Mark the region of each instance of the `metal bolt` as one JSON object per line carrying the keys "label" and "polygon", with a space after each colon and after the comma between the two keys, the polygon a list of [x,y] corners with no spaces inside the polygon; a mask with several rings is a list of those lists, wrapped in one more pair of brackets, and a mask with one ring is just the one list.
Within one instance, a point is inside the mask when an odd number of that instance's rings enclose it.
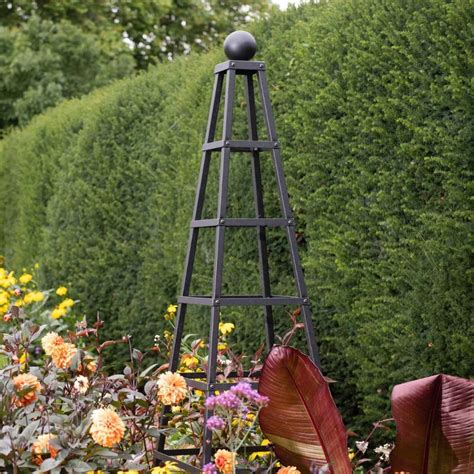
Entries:
{"label": "metal bolt", "polygon": [[259,148],[258,147],[254,147],[253,150],[253,151],[258,152]]}
{"label": "metal bolt", "polygon": [[235,62],[231,62],[230,64],[232,68],[233,67],[235,66]]}
{"label": "metal bolt", "polygon": [[215,385],[211,384],[210,386],[209,384],[209,389],[212,390],[213,390],[215,389]]}
{"label": "metal bolt", "polygon": [[277,147],[279,146],[279,142],[277,140],[275,143],[274,141],[274,146]]}
{"label": "metal bolt", "polygon": [[308,298],[304,298],[303,301],[304,303],[308,303],[309,301],[309,299]]}
{"label": "metal bolt", "polygon": [[262,64],[259,64],[259,68],[262,69],[264,68],[264,64],[260,63]]}
{"label": "metal bolt", "polygon": [[230,145],[230,141],[228,140],[226,140],[225,143],[226,146],[229,146]]}
{"label": "metal bolt", "polygon": [[219,304],[220,302],[219,298],[218,300],[217,298],[215,301],[215,304]]}
{"label": "metal bolt", "polygon": [[290,226],[293,222],[293,220],[292,219],[288,219],[288,223]]}
{"label": "metal bolt", "polygon": [[220,225],[221,224],[224,224],[225,222],[225,218],[224,220],[223,218],[219,220]]}

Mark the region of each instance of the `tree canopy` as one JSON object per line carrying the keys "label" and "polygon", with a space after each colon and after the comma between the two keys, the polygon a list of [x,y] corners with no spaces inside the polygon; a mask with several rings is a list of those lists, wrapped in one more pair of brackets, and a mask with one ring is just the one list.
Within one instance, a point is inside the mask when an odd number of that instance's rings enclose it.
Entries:
{"label": "tree canopy", "polygon": [[243,2],[235,0],[68,0],[62,1],[0,0],[0,131],[12,126],[26,124],[31,117],[56,104],[63,99],[82,95],[115,79],[130,75],[134,70],[147,68],[151,64],[170,60],[181,54],[186,54],[193,50],[205,51],[234,29],[266,14],[271,8],[268,0],[248,0]]}

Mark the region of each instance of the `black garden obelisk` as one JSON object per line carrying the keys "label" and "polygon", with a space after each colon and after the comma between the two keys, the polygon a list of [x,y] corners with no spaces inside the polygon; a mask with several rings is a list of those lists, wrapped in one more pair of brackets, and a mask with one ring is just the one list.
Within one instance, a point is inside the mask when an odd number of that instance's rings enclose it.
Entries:
{"label": "black garden obelisk", "polygon": [[[187,305],[205,305],[210,307],[210,324],[208,366],[207,373],[183,373],[190,386],[206,393],[228,389],[233,383],[216,383],[216,367],[220,310],[224,306],[263,306],[265,317],[263,324],[265,330],[267,349],[271,349],[275,338],[272,305],[300,305],[306,336],[309,355],[316,365],[320,365],[317,346],[315,339],[310,306],[298,252],[293,218],[290,206],[272,109],[270,101],[264,62],[251,60],[256,51],[255,39],[249,33],[238,31],[228,36],[223,47],[229,60],[216,66],[214,84],[198,182],[185,263],[181,294],[178,298],[178,305],[170,364],[170,371],[178,370],[185,317]],[[225,232],[228,227],[255,227],[258,244],[261,295],[222,295],[222,282]],[[231,153],[238,151],[251,153],[253,191],[255,202],[255,217],[243,218],[233,218],[227,215],[229,164]],[[273,295],[271,291],[268,263],[266,227],[281,227],[285,229],[289,246],[297,296]],[[198,296],[190,294],[191,279],[198,241],[199,229],[205,227],[215,229],[215,248],[212,295]],[[276,179],[281,214],[281,218],[265,218],[261,171],[261,158],[271,156]],[[249,136],[248,140],[232,140],[233,109],[235,93],[236,75],[244,75]],[[202,219],[205,192],[211,159],[218,159],[218,155],[220,160],[219,186],[216,218]],[[198,468],[177,460],[176,455],[199,454],[199,449],[166,449],[166,436],[162,435],[158,446],[157,457],[162,460],[175,461],[187,472],[201,472]],[[268,135],[266,140],[259,140],[257,129],[257,116],[254,83],[258,84],[263,110],[263,118]],[[204,427],[202,455],[202,464],[209,462],[212,455],[211,432]],[[225,87],[222,138],[215,141],[215,135],[221,94]],[[246,447],[247,452],[263,449],[259,447]],[[167,410],[162,416],[162,424],[166,426]],[[205,415],[206,419],[212,414],[208,411]],[[206,383],[198,380],[206,377]]]}

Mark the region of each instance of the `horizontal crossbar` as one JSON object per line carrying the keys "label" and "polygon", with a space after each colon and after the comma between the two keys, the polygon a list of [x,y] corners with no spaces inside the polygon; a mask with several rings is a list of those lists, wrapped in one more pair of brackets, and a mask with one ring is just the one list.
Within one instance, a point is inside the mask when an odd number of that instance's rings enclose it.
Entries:
{"label": "horizontal crossbar", "polygon": [[[215,391],[223,391],[228,390],[232,387],[236,385],[236,383],[217,383],[209,384],[206,382],[201,381],[187,378],[185,373],[180,374],[187,379],[187,384],[191,387],[200,390],[204,392]],[[254,389],[258,389],[258,382],[248,382]]]}
{"label": "horizontal crossbar", "polygon": [[266,297],[254,295],[256,296],[227,296],[213,299],[211,296],[178,296],[178,303],[185,304],[189,304],[209,306],[246,306],[259,305],[263,306],[284,305],[304,305],[309,304],[309,299],[305,297],[279,296],[273,296]]}
{"label": "horizontal crossbar", "polygon": [[244,73],[251,72],[255,72],[261,70],[265,70],[265,63],[260,61],[247,61],[231,60],[226,61],[216,65],[214,71],[215,74],[221,72],[231,69],[235,69],[237,74],[241,71]]}
{"label": "horizontal crossbar", "polygon": [[[174,462],[186,472],[195,473],[202,473],[201,469],[178,459],[174,456],[197,455],[201,452],[201,448],[183,448],[181,449],[164,449],[163,452],[158,451],[154,451],[154,454],[157,459],[164,461]],[[256,452],[266,452],[271,450],[271,446],[265,446],[260,445],[256,446],[241,446],[238,451],[245,454],[250,454]],[[235,472],[238,473],[249,473],[248,469],[244,468],[237,468]],[[217,447],[210,450],[213,454],[221,448]]]}
{"label": "horizontal crossbar", "polygon": [[[240,377],[248,378],[257,377],[261,374],[259,370],[251,372],[247,370],[242,373],[238,373],[235,371],[231,372],[226,376],[229,378],[242,378]],[[187,378],[196,379],[202,378],[206,378],[207,374],[203,371],[199,372],[182,372],[181,375]],[[224,373],[217,371],[216,376],[224,375]]]}
{"label": "horizontal crossbar", "polygon": [[234,151],[250,152],[255,151],[259,151],[270,150],[274,149],[279,148],[279,142],[275,141],[243,140],[219,140],[203,144],[202,151],[215,151],[220,150],[223,148],[229,148]]}
{"label": "horizontal crossbar", "polygon": [[191,221],[191,228],[200,228],[205,227],[205,228],[221,226],[228,227],[284,227],[294,225],[294,219],[274,218],[230,218],[220,219],[214,218],[212,219],[200,219]]}

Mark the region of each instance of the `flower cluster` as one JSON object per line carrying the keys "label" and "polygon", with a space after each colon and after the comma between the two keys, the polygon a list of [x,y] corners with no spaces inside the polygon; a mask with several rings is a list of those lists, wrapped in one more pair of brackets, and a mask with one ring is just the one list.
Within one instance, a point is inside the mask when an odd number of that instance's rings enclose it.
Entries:
{"label": "flower cluster", "polygon": [[18,375],[13,378],[13,383],[16,393],[16,394],[13,398],[13,404],[17,407],[22,407],[33,403],[37,400],[39,391],[41,390],[41,385],[36,376],[29,374],[22,374]]}
{"label": "flower cluster", "polygon": [[57,455],[58,451],[51,442],[53,440],[57,437],[51,433],[39,435],[32,445],[31,449],[33,456],[33,462],[39,466],[43,461],[44,455],[49,456],[54,459]]}
{"label": "flower cluster", "polygon": [[65,342],[63,338],[54,332],[51,332],[42,338],[41,342],[46,355],[51,356],[53,362],[56,367],[60,369],[67,369],[71,366],[72,360],[77,353],[77,349],[75,345],[69,342]]}
{"label": "flower cluster", "polygon": [[96,443],[104,447],[112,447],[121,441],[125,432],[125,425],[115,411],[109,408],[105,408],[103,409],[98,409],[94,410],[91,417],[92,423],[90,430],[90,434]]}
{"label": "flower cluster", "polygon": [[187,386],[185,378],[178,374],[169,371],[160,375],[158,379],[158,396],[161,402],[165,405],[177,405],[187,396]]}

